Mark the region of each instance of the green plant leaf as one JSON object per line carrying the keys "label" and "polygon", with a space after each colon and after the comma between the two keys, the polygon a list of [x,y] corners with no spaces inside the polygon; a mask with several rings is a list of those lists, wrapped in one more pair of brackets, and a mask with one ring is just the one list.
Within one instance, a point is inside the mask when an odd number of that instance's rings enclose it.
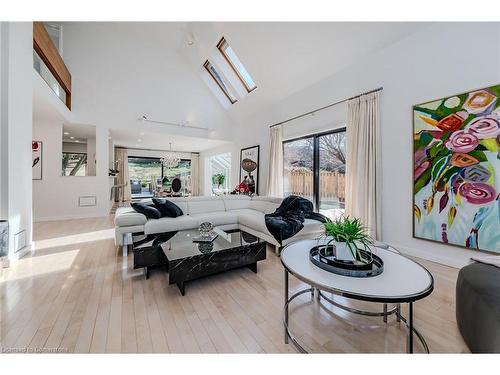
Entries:
{"label": "green plant leaf", "polygon": [[361,257],[360,250],[363,249],[369,253],[371,259],[371,254],[370,245],[374,242],[368,234],[366,228],[359,218],[342,217],[334,220],[329,219],[324,223],[325,235],[332,237],[336,242],[343,242],[355,260],[363,261],[363,258]]}

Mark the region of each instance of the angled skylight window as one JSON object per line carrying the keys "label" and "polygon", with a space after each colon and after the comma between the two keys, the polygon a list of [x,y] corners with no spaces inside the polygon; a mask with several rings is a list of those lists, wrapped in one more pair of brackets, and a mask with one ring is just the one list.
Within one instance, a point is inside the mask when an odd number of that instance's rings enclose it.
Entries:
{"label": "angled skylight window", "polygon": [[250,75],[242,63],[239,59],[234,51],[223,37],[219,42],[217,46],[218,49],[227,61],[234,71],[239,78],[242,83],[245,87],[248,93],[252,91],[257,87],[255,83]]}
{"label": "angled skylight window", "polygon": [[226,96],[231,103],[232,104],[234,104],[237,100],[235,96],[231,91],[220,74],[214,66],[207,60],[206,60],[204,64],[205,68]]}

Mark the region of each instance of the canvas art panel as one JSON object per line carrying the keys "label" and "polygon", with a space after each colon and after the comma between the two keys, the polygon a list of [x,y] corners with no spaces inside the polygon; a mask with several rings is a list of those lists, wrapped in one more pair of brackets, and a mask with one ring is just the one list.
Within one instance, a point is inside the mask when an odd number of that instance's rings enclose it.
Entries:
{"label": "canvas art panel", "polygon": [[247,184],[251,193],[254,194],[258,194],[259,178],[259,153],[260,147],[259,145],[242,149],[241,148],[240,161],[240,182]]}
{"label": "canvas art panel", "polygon": [[32,179],[35,180],[42,180],[42,142],[40,141],[32,141]]}
{"label": "canvas art panel", "polygon": [[500,85],[489,87],[413,106],[414,144],[413,231],[414,237],[472,249],[500,253],[500,106]]}

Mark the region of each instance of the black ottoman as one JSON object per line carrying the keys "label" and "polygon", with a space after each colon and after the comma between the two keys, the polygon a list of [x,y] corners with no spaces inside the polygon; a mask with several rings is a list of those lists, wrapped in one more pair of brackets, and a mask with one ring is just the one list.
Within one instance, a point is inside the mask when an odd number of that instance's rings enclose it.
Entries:
{"label": "black ottoman", "polygon": [[473,263],[461,269],[458,276],[456,288],[456,319],[460,331],[471,352],[476,353],[500,353],[500,268],[490,265],[478,263]]}

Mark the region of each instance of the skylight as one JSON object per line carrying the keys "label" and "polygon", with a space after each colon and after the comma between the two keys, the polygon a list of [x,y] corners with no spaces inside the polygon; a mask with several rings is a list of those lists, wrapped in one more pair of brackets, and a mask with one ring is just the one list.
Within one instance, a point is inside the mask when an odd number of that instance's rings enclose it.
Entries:
{"label": "skylight", "polygon": [[217,46],[218,49],[227,61],[234,71],[239,78],[242,83],[245,87],[248,93],[252,91],[257,88],[255,83],[250,75],[242,63],[239,59],[234,51],[223,37],[220,41]]}
{"label": "skylight", "polygon": [[220,74],[214,66],[207,60],[206,60],[204,64],[205,68],[226,96],[231,103],[232,104],[233,104],[237,101],[236,97],[231,91]]}

